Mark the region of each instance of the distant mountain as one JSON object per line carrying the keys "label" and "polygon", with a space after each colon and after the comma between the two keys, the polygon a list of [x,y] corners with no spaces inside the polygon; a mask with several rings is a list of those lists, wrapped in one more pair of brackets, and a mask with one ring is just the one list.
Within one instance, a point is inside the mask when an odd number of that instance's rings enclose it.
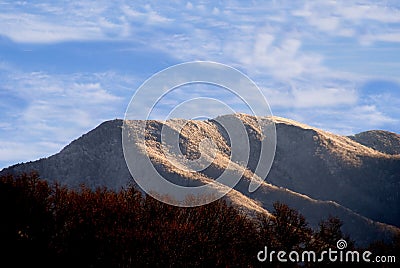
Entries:
{"label": "distant mountain", "polygon": [[349,138],[359,143],[376,150],[384,153],[393,155],[400,154],[400,135],[395,133],[386,131],[378,130],[372,130],[370,131],[362,132],[353,136],[349,136]]}
{"label": "distant mountain", "polygon": [[[239,118],[244,124],[249,137],[250,149],[250,159],[246,168],[237,164],[237,169],[247,168],[240,182],[226,197],[233,205],[242,207],[246,213],[258,212],[267,213],[272,210],[273,202],[280,201],[298,210],[305,216],[312,226],[316,226],[321,220],[330,216],[337,216],[344,221],[343,229],[362,246],[377,239],[389,239],[394,234],[400,232],[400,155],[393,154],[399,144],[395,133],[378,135],[375,131],[366,138],[360,139],[356,136],[350,138],[332,134],[291,120],[277,117],[259,118],[263,125],[275,121],[277,134],[277,148],[275,157],[270,173],[257,191],[249,194],[248,186],[253,174],[258,157],[257,153],[262,139],[254,117],[242,114],[223,116]],[[58,153],[50,157],[27,163],[15,165],[2,170],[0,174],[26,172],[37,170],[43,179],[56,180],[63,184],[73,187],[83,183],[91,187],[104,186],[117,189],[133,182],[123,156],[121,135],[123,120],[111,120],[103,123],[93,130],[74,141]],[[190,158],[198,153],[198,145],[203,138],[211,138],[218,147],[218,155],[209,167],[197,173],[180,170],[166,159],[161,149],[160,138],[160,131],[164,126],[175,130],[182,120],[169,120],[165,122],[147,120],[147,152],[157,170],[174,182],[203,184],[218,177],[225,169],[230,157],[230,143],[224,131],[214,120],[198,121],[190,121],[184,120],[185,126],[180,133],[181,150]],[[127,125],[131,133],[135,133],[139,121],[129,121]],[[374,148],[371,143],[379,146]]]}

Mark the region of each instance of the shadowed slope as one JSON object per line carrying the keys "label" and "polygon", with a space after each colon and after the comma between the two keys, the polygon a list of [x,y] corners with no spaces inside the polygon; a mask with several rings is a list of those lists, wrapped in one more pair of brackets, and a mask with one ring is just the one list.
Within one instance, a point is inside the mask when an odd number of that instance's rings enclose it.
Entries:
{"label": "shadowed slope", "polygon": [[[233,171],[245,171],[242,180],[226,197],[235,206],[243,207],[245,212],[251,214],[255,211],[265,213],[271,210],[273,201],[281,201],[298,210],[307,217],[312,226],[316,226],[320,220],[330,215],[339,216],[344,222],[343,228],[359,243],[364,244],[374,240],[387,238],[400,230],[390,225],[400,226],[399,196],[400,188],[400,156],[386,154],[363,145],[347,137],[336,135],[287,119],[277,117],[260,119],[261,124],[269,124],[272,120],[276,123],[277,137],[277,148],[274,162],[267,179],[255,193],[248,193],[248,186],[257,165],[262,135],[254,117],[242,114],[223,116],[239,118],[244,124],[249,137],[250,151],[249,163],[245,166],[241,163],[233,164]],[[230,139],[220,125],[214,120],[198,121],[176,119],[165,122],[147,120],[146,147],[142,152],[147,152],[157,171],[175,183],[183,185],[199,185],[207,183],[216,178],[226,169],[230,160]],[[25,172],[36,169],[44,179],[55,180],[74,188],[83,182],[90,187],[105,186],[115,189],[121,188],[132,180],[124,159],[121,144],[121,134],[122,120],[113,120],[104,123],[67,146],[59,153],[50,157],[36,161],[12,166],[1,171],[0,174]],[[167,158],[162,148],[160,137],[161,129],[165,126],[176,132],[183,121],[186,126],[179,132],[180,148],[185,157],[189,159],[200,158],[199,147],[204,138],[212,139],[217,149],[214,159],[211,152],[201,156],[211,159],[212,165],[199,172],[192,172],[179,169],[179,165]],[[135,133],[138,121],[130,121],[131,132]]]}

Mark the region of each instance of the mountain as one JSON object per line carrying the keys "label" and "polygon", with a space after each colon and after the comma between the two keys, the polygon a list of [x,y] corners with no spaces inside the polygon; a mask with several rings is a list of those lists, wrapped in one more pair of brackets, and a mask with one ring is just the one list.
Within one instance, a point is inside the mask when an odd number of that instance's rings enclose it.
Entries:
{"label": "mountain", "polygon": [[395,133],[386,131],[378,130],[372,130],[370,131],[363,132],[353,135],[355,136],[349,136],[349,138],[359,143],[376,150],[384,153],[393,155],[400,154],[400,135]]}
{"label": "mountain", "polygon": [[18,164],[2,170],[0,174],[8,172],[15,173],[26,172],[32,170],[37,170],[42,178],[52,181],[57,181],[65,185],[72,187],[77,187],[82,183],[92,188],[104,186],[115,189],[117,189],[127,184],[131,178],[129,171],[126,166],[124,159],[121,143],[121,134],[122,120],[112,120],[103,123],[88,133],[83,135],[69,144],[58,153],[49,157],[35,161],[22,164]]}
{"label": "mountain", "polygon": [[[271,170],[266,179],[256,191],[251,193],[248,190],[258,159],[262,137],[256,118],[245,114],[234,114],[220,117],[227,119],[232,118],[242,120],[249,138],[250,150],[250,159],[246,166],[236,162],[232,168],[238,170],[245,170],[241,180],[225,197],[235,206],[241,207],[247,213],[270,213],[273,202],[278,201],[285,203],[301,212],[312,226],[316,227],[321,220],[331,216],[337,216],[344,222],[343,231],[349,234],[361,246],[378,239],[390,239],[393,234],[400,233],[400,155],[390,153],[397,148],[395,136],[374,134],[362,139],[337,135],[288,119],[277,117],[262,117],[257,119],[263,124],[275,123],[277,138],[276,154]],[[230,157],[230,141],[228,135],[215,120],[198,121],[194,120],[173,119],[164,122],[152,120],[146,122],[146,151],[158,172],[177,184],[202,185],[216,178],[227,168]],[[74,141],[55,155],[35,161],[16,165],[2,170],[0,174],[26,172],[37,170],[43,179],[54,180],[71,187],[76,187],[83,183],[91,187],[104,186],[117,189],[133,182],[125,162],[122,146],[122,120],[111,120],[103,123],[96,128]],[[182,170],[168,160],[162,150],[160,135],[162,127],[179,132],[181,151],[189,158],[196,159],[199,155],[199,143],[206,138],[212,139],[218,151],[210,166],[198,172],[191,172]],[[129,133],[135,134],[141,121],[130,121],[125,124]],[[140,152],[140,144],[135,144]],[[381,147],[373,147],[371,143]]]}

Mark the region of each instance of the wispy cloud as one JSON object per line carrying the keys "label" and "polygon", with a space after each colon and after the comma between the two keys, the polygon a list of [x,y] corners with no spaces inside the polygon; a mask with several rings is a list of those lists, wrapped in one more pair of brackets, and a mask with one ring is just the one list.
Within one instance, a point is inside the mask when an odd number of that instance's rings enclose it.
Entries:
{"label": "wispy cloud", "polygon": [[0,91],[9,99],[13,99],[14,105],[8,106],[6,110],[1,113],[2,121],[0,135],[0,149],[3,153],[0,161],[8,163],[17,159],[26,161],[35,156],[44,156],[58,151],[72,140],[106,120],[114,118],[122,118],[124,109],[127,101],[126,95],[117,92],[106,83],[102,84],[102,77],[108,77],[114,74],[87,74],[57,75],[40,72],[27,73],[23,72],[17,72],[13,69],[1,74],[2,84]]}
{"label": "wispy cloud", "polygon": [[45,19],[41,16],[27,13],[14,13],[12,14],[0,14],[0,20],[3,27],[0,28],[0,34],[4,35],[16,42],[41,43],[49,43],[65,41],[84,40],[98,40],[103,39],[103,35],[101,29],[95,25],[90,23],[81,23],[78,28],[76,24],[71,25],[54,23]]}
{"label": "wispy cloud", "polygon": [[[2,109],[0,128],[0,151],[9,156],[10,161],[27,160],[54,152],[71,140],[106,119],[121,117],[134,89],[153,73],[139,74],[144,65],[152,67],[145,70],[159,71],[170,64],[196,60],[210,60],[232,65],[251,77],[262,89],[270,103],[273,113],[346,134],[372,128],[386,128],[398,132],[399,104],[399,71],[400,7],[397,1],[270,1],[228,1],[223,3],[196,1],[153,2],[143,1],[2,1],[0,13],[0,35],[11,41],[2,46],[0,68],[0,105]],[[164,101],[165,106],[160,108],[160,114],[168,113],[165,108],[177,102],[200,96],[196,91],[177,91],[174,96]],[[38,53],[36,57],[9,50],[7,46],[52,49],[52,54]],[[367,91],[364,85],[379,79],[394,82],[390,89],[384,90],[378,84]],[[81,62],[78,55],[74,66],[78,71],[64,63],[68,62],[64,49],[86,57]],[[234,97],[221,93],[208,96],[219,98],[235,107],[239,105]],[[54,43],[75,43],[86,46],[55,46]],[[92,71],[88,66],[101,65],[105,71]],[[45,62],[50,57],[59,55],[60,61]],[[104,51],[98,48],[104,43],[111,44]],[[122,58],[128,62],[117,70]],[[154,55],[142,60],[141,55]],[[28,153],[23,153],[24,144]]]}

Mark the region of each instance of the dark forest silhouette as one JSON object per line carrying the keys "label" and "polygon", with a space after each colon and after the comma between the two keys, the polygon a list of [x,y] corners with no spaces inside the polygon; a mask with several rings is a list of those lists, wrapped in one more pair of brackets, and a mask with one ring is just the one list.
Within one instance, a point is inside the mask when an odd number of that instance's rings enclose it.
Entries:
{"label": "dark forest silhouette", "polygon": [[[217,267],[256,267],[264,265],[258,262],[255,254],[265,246],[279,250],[310,250],[321,251],[329,247],[336,248],[336,241],[342,238],[346,239],[350,248],[355,248],[349,236],[342,233],[340,219],[333,217],[321,222],[317,230],[312,230],[303,216],[298,212],[281,203],[274,203],[273,217],[259,215],[256,219],[250,218],[223,200],[219,200],[204,206],[192,208],[180,208],[164,204],[148,196],[144,196],[132,186],[116,192],[105,188],[92,190],[83,186],[78,190],[69,189],[56,184],[50,185],[36,173],[15,176],[9,175],[0,178],[0,243],[1,267],[6,267],[5,263],[11,263],[13,267],[32,267],[36,265],[43,267],[188,267],[196,266]],[[394,255],[399,252],[399,238],[390,244],[379,241],[370,246],[370,250],[377,254]],[[317,266],[311,263],[305,265]]]}

